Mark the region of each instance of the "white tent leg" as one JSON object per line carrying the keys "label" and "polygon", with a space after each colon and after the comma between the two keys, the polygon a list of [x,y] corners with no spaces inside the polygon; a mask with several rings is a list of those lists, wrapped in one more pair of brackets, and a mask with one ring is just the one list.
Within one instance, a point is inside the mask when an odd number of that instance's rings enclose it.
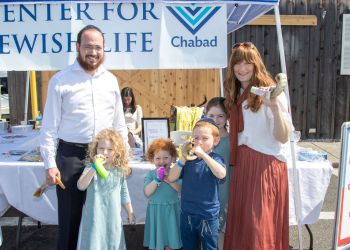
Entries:
{"label": "white tent leg", "polygon": [[223,97],[224,97],[224,93],[223,78],[223,70],[224,69],[220,68],[220,96]]}
{"label": "white tent leg", "polygon": [[[298,225],[298,229],[299,249],[303,249],[302,231],[301,212],[301,200],[300,191],[299,176],[296,167],[295,141],[293,134],[290,137],[290,143],[292,163],[293,171],[293,175],[294,201],[296,218]],[[280,58],[282,72],[287,75],[286,62],[285,58],[283,41],[279,9],[279,5],[275,5],[274,8],[276,25],[277,33],[278,43]],[[285,90],[288,100],[288,104],[290,114],[291,112],[290,98],[289,94],[288,81]]]}

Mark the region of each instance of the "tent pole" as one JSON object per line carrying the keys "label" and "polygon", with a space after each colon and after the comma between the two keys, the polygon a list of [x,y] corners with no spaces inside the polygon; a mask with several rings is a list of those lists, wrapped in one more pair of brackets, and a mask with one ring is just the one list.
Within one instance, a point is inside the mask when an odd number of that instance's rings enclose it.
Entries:
{"label": "tent pole", "polygon": [[[298,225],[298,229],[299,249],[303,249],[302,234],[301,208],[301,202],[300,189],[299,178],[296,166],[295,142],[294,133],[290,137],[290,141],[291,155],[293,171],[293,178],[294,198],[295,212]],[[278,43],[280,58],[281,68],[283,73],[287,74],[286,62],[285,57],[281,25],[279,9],[279,5],[275,5],[274,8],[275,17],[277,33]],[[285,89],[288,101],[288,107],[291,116],[291,109],[289,92],[288,81],[287,82],[287,86]]]}
{"label": "tent pole", "polygon": [[219,74],[220,78],[220,96],[223,97],[224,97],[224,93],[223,78],[223,68],[220,68],[220,73],[219,71],[220,75]]}

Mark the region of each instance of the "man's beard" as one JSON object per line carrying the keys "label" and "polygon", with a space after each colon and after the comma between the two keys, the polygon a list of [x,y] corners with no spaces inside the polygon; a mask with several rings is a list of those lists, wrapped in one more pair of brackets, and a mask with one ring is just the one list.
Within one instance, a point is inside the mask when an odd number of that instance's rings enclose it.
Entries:
{"label": "man's beard", "polygon": [[98,62],[95,64],[91,64],[89,63],[85,60],[84,59],[81,55],[82,54],[78,53],[77,59],[80,65],[84,70],[89,71],[93,71],[97,69],[104,61],[104,55],[101,56],[103,57],[100,57]]}

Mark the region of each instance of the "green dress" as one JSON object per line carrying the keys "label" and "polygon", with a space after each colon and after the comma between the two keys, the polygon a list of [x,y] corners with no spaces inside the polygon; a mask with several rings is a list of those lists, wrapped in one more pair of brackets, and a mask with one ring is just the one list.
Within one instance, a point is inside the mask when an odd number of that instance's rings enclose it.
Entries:
{"label": "green dress", "polygon": [[[148,203],[146,217],[143,245],[150,249],[163,250],[167,246],[173,249],[178,249],[182,247],[182,244],[180,230],[180,203],[178,193],[169,184],[162,182],[151,196]],[[153,181],[156,176],[156,170],[151,170],[146,175],[144,182],[144,187],[146,187],[149,183]]]}
{"label": "green dress", "polygon": [[227,215],[228,205],[228,196],[231,179],[232,169],[233,168],[229,166],[230,154],[230,149],[229,136],[225,136],[227,137],[221,137],[220,139],[220,143],[215,147],[213,151],[223,157],[225,161],[226,167],[226,177],[224,182],[220,182],[219,189],[219,190],[220,211],[219,216],[219,231],[223,233],[225,228]]}
{"label": "green dress", "polygon": [[87,190],[86,199],[83,209],[80,227],[78,245],[77,249],[81,249],[85,250],[89,249],[94,250],[99,250],[126,249],[122,222],[121,213],[121,205],[130,202],[130,199],[126,179],[119,169],[112,169],[109,174],[108,177],[104,180],[96,173]]}

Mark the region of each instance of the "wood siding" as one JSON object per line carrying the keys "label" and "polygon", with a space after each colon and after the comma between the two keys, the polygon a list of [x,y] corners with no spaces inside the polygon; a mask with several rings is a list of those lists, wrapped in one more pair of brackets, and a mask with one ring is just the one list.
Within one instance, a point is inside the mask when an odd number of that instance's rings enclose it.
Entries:
{"label": "wood siding", "polygon": [[[317,26],[304,26],[286,25],[282,26],[291,101],[291,107],[294,127],[302,132],[302,139],[340,139],[342,122],[349,121],[350,115],[350,76],[340,76],[340,64],[342,25],[342,15],[350,13],[350,0],[280,0],[280,15],[311,15],[317,17]],[[169,116],[170,105],[189,105],[193,103],[197,104],[201,102],[205,93],[208,98],[219,95],[219,70],[193,70],[115,71],[119,81],[120,87],[129,86],[134,88],[138,103],[143,107],[144,113],[146,117]],[[228,40],[228,47],[237,42],[250,41],[256,44],[263,57],[269,71],[274,75],[281,71],[278,49],[276,29],[274,26],[248,25],[229,35]],[[45,101],[47,82],[52,72],[42,72],[42,104]],[[13,112],[13,103],[10,95],[10,108]],[[317,133],[310,133],[315,129]],[[23,94],[19,92],[15,94]]]}
{"label": "wood siding", "polygon": [[[220,89],[219,70],[215,69],[203,69],[199,70],[125,70],[111,71],[118,79],[120,89],[127,86],[133,88],[137,104],[141,105],[145,117],[170,117],[170,105],[181,106],[188,106],[192,104],[196,105],[203,102],[205,95],[208,99],[220,95]],[[48,81],[55,72],[41,72],[42,84],[42,103],[45,103],[47,90]]]}
{"label": "wood siding", "polygon": [[[350,76],[340,76],[341,37],[342,33],[342,14],[349,14],[350,0],[280,0],[280,15],[313,15],[317,17],[317,26],[282,26],[282,30],[285,50],[293,122],[296,129],[301,131],[303,139],[340,139],[342,122],[349,121],[350,111]],[[276,28],[272,26],[245,26],[230,35],[231,45],[237,42],[250,41],[256,44],[272,76],[281,71],[278,49]],[[317,133],[310,133],[315,128]]]}

